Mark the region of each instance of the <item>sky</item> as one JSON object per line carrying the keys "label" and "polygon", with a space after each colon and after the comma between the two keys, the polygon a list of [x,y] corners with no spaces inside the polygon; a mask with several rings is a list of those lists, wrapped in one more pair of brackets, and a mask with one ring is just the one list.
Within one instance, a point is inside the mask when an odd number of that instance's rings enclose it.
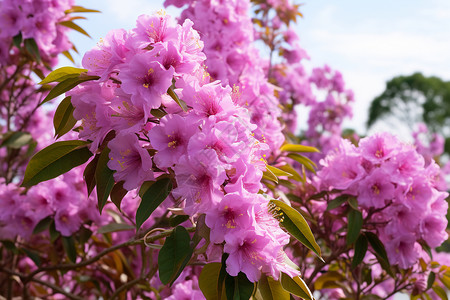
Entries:
{"label": "sky", "polygon": [[[365,125],[371,100],[384,91],[386,81],[398,75],[410,75],[416,71],[450,80],[450,0],[385,0],[371,1],[349,0],[303,0],[298,2],[303,4],[300,9],[304,16],[296,23],[296,29],[299,34],[302,47],[307,51],[311,59],[306,65],[311,68],[328,64],[331,68],[339,70],[343,74],[347,88],[351,88],[355,94],[354,115],[353,120],[344,124],[362,134],[367,133]],[[141,14],[150,14],[163,8],[161,0],[76,0],[77,5],[100,10],[102,14],[85,14],[88,19],[77,22],[91,34],[92,39],[88,39],[76,32],[72,34],[72,40],[82,54],[91,48],[111,29],[123,28],[128,29],[134,27],[136,18]],[[177,10],[169,8],[168,13],[177,16]],[[373,130],[387,130],[382,126],[378,126]]]}

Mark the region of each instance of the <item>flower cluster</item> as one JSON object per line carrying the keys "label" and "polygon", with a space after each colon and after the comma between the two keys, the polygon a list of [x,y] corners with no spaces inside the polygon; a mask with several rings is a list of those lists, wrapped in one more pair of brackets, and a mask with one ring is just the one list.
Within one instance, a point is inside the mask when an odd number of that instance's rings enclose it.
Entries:
{"label": "flower cluster", "polygon": [[408,268],[418,261],[421,252],[420,241],[433,248],[438,246],[449,237],[445,231],[447,224],[446,216],[448,205],[445,199],[448,193],[437,190],[435,177],[439,174],[439,167],[433,162],[426,166],[423,157],[417,152],[413,146],[400,142],[395,136],[387,133],[381,133],[360,140],[358,148],[346,140],[342,140],[337,150],[329,154],[321,162],[322,168],[318,173],[322,189],[328,190],[337,189],[346,194],[356,196],[358,202],[369,222],[374,224],[374,229],[385,246],[390,261],[402,268]]}
{"label": "flower cluster", "polygon": [[269,211],[267,198],[258,192],[263,188],[260,182],[265,166],[264,158],[271,150],[268,145],[255,138],[255,131],[259,127],[252,123],[252,117],[242,100],[242,95],[233,91],[231,87],[218,81],[212,81],[202,66],[205,56],[202,51],[203,45],[190,20],[185,20],[182,25],[177,25],[163,12],[150,16],[143,15],[138,18],[136,27],[130,31],[118,30],[110,32],[98,46],[87,53],[83,59],[83,66],[89,70],[88,74],[100,76],[98,81],[82,84],[69,93],[75,108],[74,116],[82,121],[82,128],[78,137],[92,141],[91,150],[95,152],[109,131],[115,131],[115,137],[108,142],[110,160],[107,166],[114,171],[115,180],[124,182],[124,188],[131,190],[138,187],[145,181],[152,180],[164,174],[175,173],[176,187],[172,193],[174,204],[183,206],[184,212],[192,216],[206,213],[206,224],[211,229],[210,240],[219,246],[225,241],[223,251],[229,254],[226,264],[228,273],[234,277],[242,270],[252,282],[257,281],[262,270],[277,279],[281,271],[296,276],[298,272],[284,265],[283,246],[289,242],[289,236],[279,228],[278,222]]}
{"label": "flower cluster", "polygon": [[[234,100],[240,106],[247,108],[250,114],[251,122],[257,126],[253,131],[255,138],[264,143],[268,144],[272,150],[278,149],[284,141],[284,137],[282,133],[282,126],[278,119],[281,115],[278,101],[274,96],[274,86],[268,82],[266,71],[267,63],[260,55],[254,44],[253,24],[249,15],[250,0],[238,1],[229,0],[221,2],[205,0],[189,1],[189,5],[181,14],[180,20],[191,19],[194,23],[193,28],[198,31],[205,46],[204,52],[207,58],[205,64],[212,79],[221,80],[222,84],[232,86],[234,93]],[[179,6],[186,1],[166,1],[165,6],[172,4]]]}
{"label": "flower cluster", "polygon": [[9,0],[2,0],[0,3],[0,64],[14,64],[19,58],[19,48],[13,47],[13,37],[20,36],[24,41],[33,39],[39,50],[42,59],[49,65],[54,66],[57,62],[57,55],[72,48],[72,43],[68,40],[67,31],[70,30],[67,26],[63,26],[60,22],[69,21],[66,12],[73,6],[74,0],[62,0],[54,1],[42,0],[38,1],[24,0],[17,1]]}

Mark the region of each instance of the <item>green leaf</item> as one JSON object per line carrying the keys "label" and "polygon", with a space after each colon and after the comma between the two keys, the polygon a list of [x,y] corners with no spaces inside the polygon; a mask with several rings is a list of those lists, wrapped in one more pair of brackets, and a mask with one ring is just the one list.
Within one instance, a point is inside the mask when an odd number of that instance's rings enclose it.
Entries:
{"label": "green leaf", "polygon": [[55,132],[55,136],[58,138],[62,136],[71,130],[75,125],[77,121],[73,116],[74,107],[71,102],[71,96],[64,98],[57,108],[54,115],[53,121]]}
{"label": "green leaf", "polygon": [[351,209],[348,214],[347,238],[346,239],[347,245],[353,244],[356,240],[358,237],[363,224],[363,219],[362,214],[361,212],[357,210]]}
{"label": "green leaf", "polygon": [[75,140],[65,141],[56,142],[40,151],[33,156],[27,166],[22,184],[23,187],[30,187],[40,182],[48,180],[67,172],[73,168],[86,162],[92,154],[87,147],[88,142]]}
{"label": "green leaf", "polygon": [[176,103],[181,107],[184,112],[187,112],[188,110],[188,108],[186,104],[183,100],[179,99],[178,95],[175,92],[172,87],[170,87],[167,92]]}
{"label": "green leaf", "polygon": [[61,25],[70,28],[81,33],[82,34],[86,35],[87,37],[91,38],[89,34],[82,28],[78,25],[71,21],[62,21],[58,23]]}
{"label": "green leaf", "polygon": [[275,175],[270,169],[266,168],[266,171],[263,172],[263,174],[262,178],[267,180],[272,181],[278,184],[278,179],[276,175],[275,177]]}
{"label": "green leaf", "polygon": [[103,234],[112,232],[123,231],[134,229],[134,226],[128,224],[122,223],[111,223],[101,227],[98,229],[98,233]]}
{"label": "green leaf", "polygon": [[181,226],[177,226],[173,231],[171,235],[166,238],[165,242],[158,255],[158,264],[160,280],[164,284],[172,283],[180,274],[193,254],[193,250],[190,246],[190,238],[189,234],[185,228]]}
{"label": "green leaf", "polygon": [[60,233],[56,230],[55,223],[56,222],[52,222],[50,225],[49,230],[50,240],[52,243],[56,241],[60,235]]}
{"label": "green leaf", "polygon": [[338,284],[338,283],[346,280],[345,276],[340,273],[336,271],[329,271],[327,272],[316,279],[315,278],[314,284],[314,288],[317,290],[326,289],[331,288],[329,289],[338,288],[342,287]]}
{"label": "green leaf", "polygon": [[53,71],[46,76],[44,80],[42,80],[39,84],[41,85],[53,82],[61,82],[67,79],[72,78],[77,78],[81,75],[80,74],[89,71],[86,69],[71,67],[62,67]]}
{"label": "green leaf", "polygon": [[307,169],[315,174],[316,173],[315,168],[317,168],[317,166],[313,161],[306,157],[298,154],[292,153],[291,153],[286,156],[298,162],[307,168]]}
{"label": "green leaf", "polygon": [[18,253],[18,250],[16,246],[15,247],[15,243],[9,240],[2,240],[1,242],[5,248],[9,251],[11,251],[16,254]]}
{"label": "green leaf", "polygon": [[80,12],[87,13],[91,12],[94,13],[100,13],[100,11],[99,10],[89,9],[85,8],[81,6],[76,6],[74,5],[69,9],[64,12],[67,14],[72,13],[76,12],[76,13]]}
{"label": "green leaf", "polygon": [[75,64],[75,61],[73,57],[69,51],[63,51],[62,54],[74,64]]}
{"label": "green leaf", "polygon": [[347,201],[348,197],[348,195],[341,195],[328,202],[327,209],[325,210],[329,211],[336,208],[340,207],[341,205]]}
{"label": "green leaf", "polygon": [[174,227],[188,220],[189,218],[189,216],[187,215],[174,215],[169,218],[169,225],[172,227]]}
{"label": "green leaf", "polygon": [[356,241],[354,249],[354,254],[351,265],[352,268],[356,268],[363,260],[367,251],[368,247],[368,241],[365,235],[362,234],[361,233]]}
{"label": "green leaf", "polygon": [[50,224],[53,222],[53,218],[49,216],[38,222],[38,223],[33,230],[33,234],[37,234],[40,233],[49,228]]}
{"label": "green leaf", "polygon": [[281,277],[281,284],[284,289],[289,292],[295,295],[303,298],[309,300],[314,300],[314,298],[311,292],[308,287],[302,279],[298,276],[292,278],[288,275],[282,272]]}
{"label": "green leaf", "polygon": [[88,195],[89,197],[92,192],[96,184],[95,177],[95,172],[97,165],[99,157],[99,155],[97,154],[86,167],[83,173],[83,177],[86,184]]}
{"label": "green leaf", "polygon": [[263,300],[290,300],[290,293],[285,290],[282,286],[280,282],[280,281],[275,280],[271,277],[267,277],[263,272],[260,279],[258,282],[258,288],[261,294]]}
{"label": "green leaf", "polygon": [[172,189],[172,179],[165,177],[158,180],[146,190],[142,197],[142,200],[137,210],[136,215],[136,225],[137,231],[143,223],[149,218],[151,214],[167,197]]}
{"label": "green leaf", "polygon": [[316,148],[314,147],[297,144],[284,144],[280,149],[280,151],[295,152],[321,152]]}
{"label": "green leaf", "polygon": [[438,286],[433,286],[432,289],[436,294],[437,295],[443,300],[448,300],[448,297],[445,291],[442,287]]}
{"label": "green leaf", "polygon": [[390,265],[385,248],[383,244],[379,239],[377,235],[371,232],[366,232],[364,233],[368,240],[372,248],[375,252],[377,259],[381,266],[387,273],[393,277],[394,277],[394,273],[391,269]]}
{"label": "green leaf", "polygon": [[35,251],[24,248],[20,249],[35,263],[37,267],[40,267],[41,263],[41,259],[38,253]]}
{"label": "green leaf", "polygon": [[290,164],[287,164],[280,167],[280,169],[289,173],[292,174],[292,177],[290,178],[299,182],[303,182],[304,181],[302,177]]}
{"label": "green leaf", "polygon": [[38,46],[36,42],[33,38],[27,38],[29,39],[25,39],[24,42],[25,47],[30,54],[34,59],[36,62],[40,63],[41,61],[41,57],[40,55]]}
{"label": "green leaf", "polygon": [[65,79],[59,83],[52,89],[41,103],[41,105],[47,102],[68,91],[72,89],[76,86],[83,82],[89,81],[96,80],[100,78],[99,76],[91,76],[83,74],[79,74],[81,75],[77,77],[73,77]]}
{"label": "green leaf", "polygon": [[99,212],[101,213],[103,209],[114,186],[114,178],[113,176],[114,172],[108,168],[107,164],[109,160],[109,156],[110,150],[109,148],[105,147],[101,153],[98,160],[96,167],[95,174],[95,178],[97,190],[97,195]]}
{"label": "green leaf", "polygon": [[450,290],[450,277],[443,275],[444,276],[439,276],[440,281],[444,284],[446,288]]}
{"label": "green leaf", "polygon": [[245,274],[240,271],[237,276],[233,277],[227,274],[225,281],[225,289],[227,300],[249,300],[252,295],[255,287],[254,283],[250,282],[247,278]]}
{"label": "green leaf", "polygon": [[13,38],[13,43],[16,47],[20,49],[23,38],[22,37],[22,33],[20,32],[15,36]]}
{"label": "green leaf", "polygon": [[33,139],[30,133],[26,132],[15,131],[15,132],[11,131],[2,135],[2,142],[0,143],[0,147],[6,146],[6,147],[14,149],[19,149],[24,146],[30,144],[33,140]]}
{"label": "green leaf", "polygon": [[436,277],[436,274],[434,272],[430,272],[430,273],[427,280],[427,289],[430,289],[433,285],[435,281]]}
{"label": "green leaf", "polygon": [[121,182],[116,183],[113,188],[110,194],[111,200],[116,206],[120,211],[120,208],[122,200],[124,197],[128,192],[127,190],[123,188],[123,185],[124,181],[119,181]]}
{"label": "green leaf", "polygon": [[66,237],[67,236],[62,236],[62,243],[65,251],[70,261],[74,263],[76,262],[77,253],[76,250],[74,238],[72,236]]}
{"label": "green leaf", "polygon": [[347,198],[347,201],[351,208],[353,208],[355,210],[359,210],[358,205],[357,199],[355,197],[351,197],[351,196]]}
{"label": "green leaf", "polygon": [[219,278],[219,274],[222,267],[222,263],[216,262],[214,263],[210,263],[204,266],[201,271],[198,281],[199,287],[203,294],[207,300],[217,300],[220,298],[224,299],[226,295],[219,297],[218,293],[218,289],[217,287]]}
{"label": "green leaf", "polygon": [[321,252],[320,248],[315,240],[310,228],[303,216],[297,211],[285,203],[281,201],[277,200],[271,200],[270,202],[276,205],[280,209],[283,214],[281,224],[287,231],[308,248],[318,255],[318,257],[322,260],[321,256]]}
{"label": "green leaf", "polygon": [[284,171],[275,167],[268,165],[266,165],[266,168],[271,171],[274,175],[278,177],[281,176],[285,176],[289,177],[293,176],[292,174]]}

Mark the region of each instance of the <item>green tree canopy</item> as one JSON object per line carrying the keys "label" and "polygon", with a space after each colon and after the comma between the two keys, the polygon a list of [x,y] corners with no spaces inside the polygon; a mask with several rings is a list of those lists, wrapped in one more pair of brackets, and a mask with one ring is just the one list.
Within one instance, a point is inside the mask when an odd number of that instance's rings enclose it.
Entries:
{"label": "green tree canopy", "polygon": [[385,120],[389,118],[400,121],[410,128],[413,128],[414,124],[421,122],[425,123],[432,132],[436,132],[442,134],[446,139],[446,152],[450,152],[450,81],[445,81],[435,76],[427,77],[420,73],[415,73],[408,76],[397,76],[387,82],[385,91],[372,101],[369,111],[369,117],[367,123],[368,128],[372,127],[377,121]]}

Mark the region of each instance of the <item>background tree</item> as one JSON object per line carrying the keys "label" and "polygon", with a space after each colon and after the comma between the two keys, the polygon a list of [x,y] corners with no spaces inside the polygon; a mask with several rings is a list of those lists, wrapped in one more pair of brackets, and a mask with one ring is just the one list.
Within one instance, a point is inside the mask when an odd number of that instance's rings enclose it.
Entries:
{"label": "background tree", "polygon": [[366,127],[371,128],[376,122],[381,120],[393,122],[399,121],[406,125],[409,129],[413,129],[414,125],[422,122],[426,124],[432,133],[438,133],[442,135],[446,138],[445,149],[445,153],[450,153],[450,82],[434,76],[427,77],[420,73],[415,73],[408,76],[399,76],[395,77],[386,83],[386,90],[372,101],[369,111],[369,116]]}

